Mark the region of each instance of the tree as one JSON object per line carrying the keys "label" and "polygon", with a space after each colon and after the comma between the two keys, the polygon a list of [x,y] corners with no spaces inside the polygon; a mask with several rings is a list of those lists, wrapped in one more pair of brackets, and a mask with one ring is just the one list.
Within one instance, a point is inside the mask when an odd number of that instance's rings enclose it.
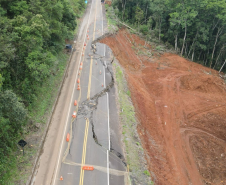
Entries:
{"label": "tree", "polygon": [[138,28],[139,30],[139,25],[141,21],[144,17],[144,13],[138,5],[136,8],[135,14],[135,18],[137,22]]}
{"label": "tree", "polygon": [[[193,61],[202,61],[203,64],[212,67],[220,67],[222,64],[226,56],[226,52],[224,48],[225,41],[226,9],[226,4],[225,0],[201,0],[203,1],[195,0],[144,0],[136,1],[114,0],[113,5],[119,10],[119,14],[122,19],[128,23],[133,25],[136,22],[138,29],[142,28],[142,33],[147,34],[143,29],[149,28],[149,30],[156,30],[159,40],[162,40],[173,45],[176,51],[180,51],[181,55],[189,58]],[[139,14],[142,10],[144,15],[141,20]]]}
{"label": "tree", "polygon": [[37,84],[42,84],[43,81],[49,76],[50,72],[50,67],[53,63],[54,59],[53,55],[49,52],[43,53],[39,50],[35,50],[30,53],[29,54],[25,61],[28,70],[27,73],[32,80],[34,84],[39,83]]}
{"label": "tree", "polygon": [[0,182],[2,184],[6,184],[6,183],[11,176],[12,174],[12,168],[15,167],[16,161],[16,156],[12,153],[16,146],[15,141],[22,130],[23,125],[24,126],[27,115],[27,111],[24,106],[19,100],[17,96],[11,91],[7,90],[0,93],[0,140],[1,138],[0,147],[0,177],[1,175]]}
{"label": "tree", "polygon": [[158,28],[158,36],[160,42],[161,36],[162,22],[164,18],[164,16],[163,15],[166,8],[165,3],[166,3],[165,0],[153,0],[151,3],[150,7],[152,12],[153,12],[153,16],[152,16],[155,21],[157,24],[156,23],[156,28]]}
{"label": "tree", "polygon": [[51,74],[52,68],[57,68],[57,59],[58,53],[62,53],[66,39],[72,38],[74,30],[77,26],[76,19],[79,18],[81,12],[85,7],[85,2],[82,0],[31,0],[0,0],[0,87],[0,137],[1,141],[0,146],[0,184],[10,184],[10,178],[16,165],[16,158],[15,154],[16,146],[16,142],[23,132],[23,128],[27,121],[27,108],[35,99],[38,87],[44,83]]}
{"label": "tree", "polygon": [[199,13],[193,9],[189,4],[189,1],[183,1],[180,3],[178,3],[175,9],[176,9],[176,11],[172,13],[170,13],[170,20],[172,24],[178,24],[182,26],[182,29],[184,29],[184,33],[183,42],[181,50],[181,56],[183,55],[187,33],[188,26],[191,26],[192,24],[192,22],[197,15]]}

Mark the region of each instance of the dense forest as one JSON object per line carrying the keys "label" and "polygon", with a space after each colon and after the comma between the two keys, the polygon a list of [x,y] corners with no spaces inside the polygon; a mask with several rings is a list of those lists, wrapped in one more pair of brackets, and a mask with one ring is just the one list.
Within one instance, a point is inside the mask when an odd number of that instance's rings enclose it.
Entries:
{"label": "dense forest", "polygon": [[36,97],[36,91],[37,87],[42,85],[49,76],[53,75],[52,68],[55,64],[58,53],[62,51],[65,46],[65,39],[69,39],[73,38],[73,34],[77,24],[76,20],[85,8],[85,1],[81,0],[0,0],[0,140],[0,184],[7,184],[10,178],[12,169],[16,164],[16,157],[14,153],[18,140],[17,140],[27,122],[28,108],[32,103]]}
{"label": "dense forest", "polygon": [[[206,66],[219,70],[225,61],[226,51],[226,0],[138,0],[112,0],[116,15],[121,19],[129,24],[135,26],[144,34],[150,37],[154,35],[157,39],[162,41],[167,45],[171,45],[182,56],[188,58],[193,61],[198,62]],[[223,70],[226,71],[226,65]]]}

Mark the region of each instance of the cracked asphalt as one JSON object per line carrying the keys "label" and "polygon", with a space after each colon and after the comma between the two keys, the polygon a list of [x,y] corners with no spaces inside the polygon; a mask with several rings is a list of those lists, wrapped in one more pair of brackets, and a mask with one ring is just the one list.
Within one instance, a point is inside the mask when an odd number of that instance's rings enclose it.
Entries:
{"label": "cracked asphalt", "polygon": [[[80,31],[76,45],[76,52],[72,55],[72,60],[69,67],[68,76],[64,83],[62,91],[55,111],[52,120],[43,148],[43,152],[41,155],[31,184],[40,185],[46,185],[50,184],[55,185],[86,185],[90,184],[95,185],[124,185],[124,177],[120,171],[126,171],[126,162],[123,156],[123,150],[122,150],[118,116],[115,95],[114,81],[111,64],[112,58],[111,50],[105,44],[96,43],[96,52],[93,53],[91,45],[92,41],[103,35],[107,28],[104,7],[100,0],[89,1],[86,14],[80,27]],[[83,170],[82,167],[87,165],[99,167],[101,170],[95,169],[92,171]],[[90,40],[85,39],[87,46],[83,52],[84,39],[88,33]],[[70,132],[70,142],[66,143],[66,134]],[[72,113],[76,110],[77,114],[76,119],[72,120]],[[80,90],[77,90],[77,79],[80,78]],[[119,170],[117,175],[111,173],[111,169]],[[82,61],[82,70],[79,70],[80,75],[76,74]],[[78,107],[73,106],[74,100],[78,100]],[[63,180],[59,180],[62,175]],[[84,56],[80,55],[84,52]]]}

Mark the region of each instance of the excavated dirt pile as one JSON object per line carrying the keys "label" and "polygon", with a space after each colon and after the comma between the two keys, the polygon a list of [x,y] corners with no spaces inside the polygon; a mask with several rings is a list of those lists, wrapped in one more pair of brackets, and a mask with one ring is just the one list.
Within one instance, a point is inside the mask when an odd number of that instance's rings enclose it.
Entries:
{"label": "excavated dirt pile", "polygon": [[156,185],[177,185],[226,184],[226,87],[224,81],[218,77],[217,72],[196,63],[187,60],[175,54],[167,53],[161,54],[151,46],[147,45],[145,41],[123,29],[115,35],[102,39],[101,42],[107,44],[111,49],[123,68],[130,88],[132,100],[135,107],[137,117],[140,123],[137,129],[142,141],[152,178]]}

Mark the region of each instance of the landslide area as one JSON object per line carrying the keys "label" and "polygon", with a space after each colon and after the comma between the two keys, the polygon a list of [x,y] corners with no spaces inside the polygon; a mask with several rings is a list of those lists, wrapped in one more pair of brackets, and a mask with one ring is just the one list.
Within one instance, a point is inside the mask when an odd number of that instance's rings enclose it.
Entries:
{"label": "landslide area", "polygon": [[177,185],[226,184],[226,87],[224,81],[218,77],[218,73],[215,71],[193,62],[191,62],[175,54],[165,52],[161,54],[153,46],[149,45],[143,40],[136,35],[129,33],[126,29],[122,29],[116,34],[103,38],[101,42],[107,44],[112,50],[115,56],[123,68],[131,93],[131,97],[136,111],[136,115],[139,122],[137,130],[142,141],[152,178],[157,185]]}

